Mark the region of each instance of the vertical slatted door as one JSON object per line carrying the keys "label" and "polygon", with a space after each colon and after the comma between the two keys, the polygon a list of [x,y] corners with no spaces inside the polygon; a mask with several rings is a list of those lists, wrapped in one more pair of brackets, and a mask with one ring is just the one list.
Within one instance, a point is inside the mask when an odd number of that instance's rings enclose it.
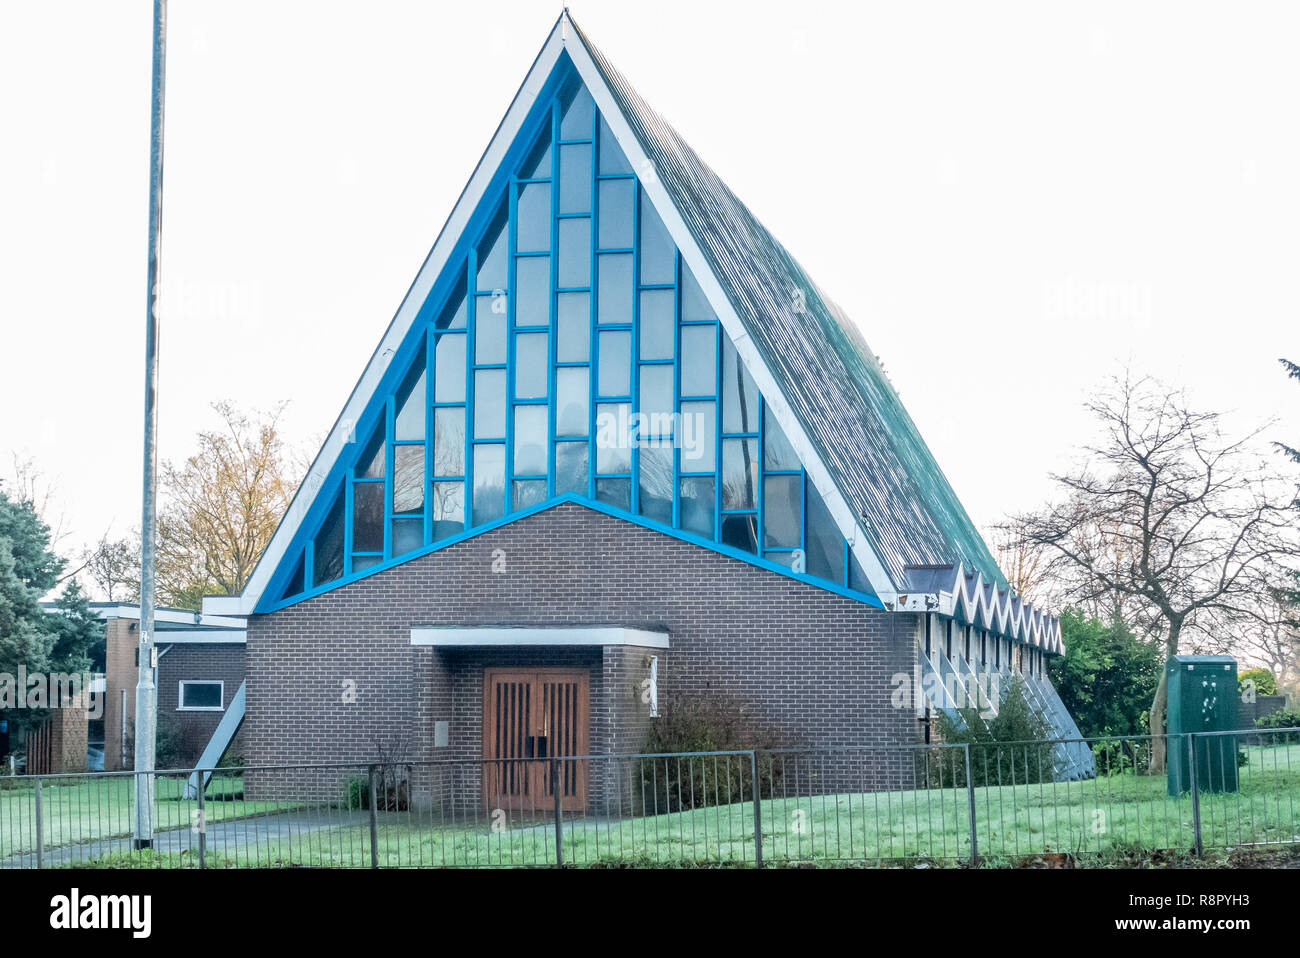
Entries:
{"label": "vertical slatted door", "polygon": [[[542,672],[539,676],[541,691],[542,719],[550,753],[559,756],[584,756],[588,754],[588,698],[587,675],[582,672]],[[588,761],[562,761],[559,766],[559,784],[561,795],[561,806],[564,811],[583,812],[586,808]],[[548,762],[543,768],[545,795],[553,809],[555,783],[552,779],[553,768]]]}
{"label": "vertical slatted door", "polygon": [[533,758],[535,704],[533,697],[535,678],[533,673],[490,669],[485,675],[484,702],[484,758],[490,760],[484,763],[484,800],[489,808],[511,811],[530,811],[541,802],[536,786],[536,771],[527,759]]}
{"label": "vertical slatted door", "polygon": [[[484,760],[484,801],[489,809],[501,808],[509,812],[546,814],[555,808],[549,759],[554,755],[563,756],[587,755],[588,744],[588,684],[586,672],[544,669],[538,670],[486,670],[484,685],[483,752]],[[563,811],[585,811],[587,784],[587,762],[563,762],[560,769],[561,803]]]}

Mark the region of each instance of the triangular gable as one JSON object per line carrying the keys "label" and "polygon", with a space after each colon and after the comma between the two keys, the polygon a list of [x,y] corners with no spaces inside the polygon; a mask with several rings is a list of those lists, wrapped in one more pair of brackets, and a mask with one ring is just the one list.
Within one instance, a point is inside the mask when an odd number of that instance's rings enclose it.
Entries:
{"label": "triangular gable", "polygon": [[[237,605],[242,612],[265,610],[460,538],[569,497],[687,534],[766,565],[802,566],[819,546],[818,583],[891,608],[906,608],[906,569],[922,556],[961,561],[1002,581],[993,562],[861,338],[775,241],[583,39],[566,13],[561,16]],[[576,452],[579,444],[558,433],[559,392],[573,392],[583,373],[556,355],[566,311],[556,296],[547,340],[552,377],[537,410],[503,398],[500,408],[474,409],[477,399],[528,367],[514,351],[530,320],[516,314],[530,304],[525,291],[537,272],[519,268],[540,243],[551,260],[553,292],[587,283],[593,293],[620,270],[614,239],[599,238],[584,275],[562,277],[561,248],[586,211],[597,231],[596,204],[627,202],[608,175],[625,174],[634,185],[640,232],[657,227],[681,256],[672,287],[684,311],[690,298],[709,315],[717,331],[680,327],[698,342],[712,335],[721,374],[725,354],[763,396],[763,438],[754,434],[758,457],[767,453],[766,436],[783,432],[797,467],[787,476],[759,469],[753,483],[801,503],[797,558],[781,555],[790,533],[736,552],[734,528],[748,517],[726,509],[722,442],[711,465],[714,488],[713,534],[707,535],[707,519],[685,507],[688,485],[707,491],[706,477],[689,475],[679,459],[661,491],[669,512],[656,514],[637,499],[654,500],[654,485],[631,464],[626,508],[614,481],[601,482],[594,439],[596,408],[620,405],[589,392],[587,488],[567,484],[559,450],[548,450],[544,476],[519,479],[517,437],[548,427],[548,439]],[[439,401],[427,410],[428,449],[419,516],[400,513],[393,490],[403,486],[398,458],[414,458],[417,441],[397,439],[398,387],[408,392],[440,363],[438,323],[454,324],[473,314],[474,338],[464,336],[469,372],[462,403],[468,431],[478,416],[504,418],[500,448],[471,439],[464,456],[463,535],[442,538],[434,436]],[[564,131],[548,143],[538,117],[575,73],[595,105],[589,153],[611,159],[593,171],[592,211],[564,209],[559,153],[581,154],[585,145]],[[516,228],[533,199],[513,175],[547,163],[557,219],[549,237],[522,239]],[[787,329],[816,333],[782,341],[775,327],[756,322],[753,290],[741,279],[748,269],[765,289],[767,313],[789,312],[775,291],[788,286],[799,315]],[[341,574],[320,586],[308,543],[323,536],[346,539]],[[744,214],[733,243],[721,242],[701,210],[720,196]],[[478,514],[471,474],[500,474],[504,501],[499,515]],[[485,322],[512,332],[504,356],[478,355],[480,304]],[[640,322],[625,330],[601,322],[606,296],[592,306],[591,349],[625,331],[640,347]],[[831,417],[870,419],[869,426],[848,430],[850,449],[816,410],[820,402]],[[880,468],[889,480],[862,498],[862,469]],[[720,435],[734,447],[742,436],[728,436],[722,424],[722,381],[712,393]],[[713,198],[690,194],[691,177],[710,176]],[[948,512],[940,529],[925,504],[935,493]],[[490,287],[505,284],[507,308],[492,312]],[[637,304],[655,289],[638,268]],[[368,512],[380,516],[380,530],[349,521]],[[456,263],[472,254],[471,290]],[[746,252],[770,258],[757,269],[738,260]],[[631,368],[654,374],[643,355],[633,351]],[[603,374],[592,355],[586,365],[587,384]],[[644,380],[624,405],[637,412]],[[843,563],[826,573],[834,549],[843,548]],[[759,491],[752,524],[766,521]],[[800,369],[818,384],[800,388],[795,376]],[[644,257],[647,238],[637,235],[635,260]],[[694,352],[687,347],[677,356],[677,373]],[[791,366],[789,355],[803,356],[803,367]],[[503,279],[480,282],[484,270]]]}

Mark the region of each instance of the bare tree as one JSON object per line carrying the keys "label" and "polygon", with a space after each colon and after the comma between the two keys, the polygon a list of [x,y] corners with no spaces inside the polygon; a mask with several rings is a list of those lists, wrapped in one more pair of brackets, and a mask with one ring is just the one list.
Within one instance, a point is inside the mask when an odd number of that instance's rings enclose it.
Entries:
{"label": "bare tree", "polygon": [[86,551],[83,558],[86,573],[110,602],[119,601],[135,602],[139,600],[140,572],[140,544],[138,536],[109,540],[106,533],[93,548]]}
{"label": "bare tree", "polygon": [[58,494],[56,483],[48,479],[32,457],[15,451],[12,455],[12,476],[9,482],[10,496],[17,501],[30,504],[37,517],[50,529],[50,544],[54,549],[68,534],[66,516],[61,512],[55,513]]}
{"label": "bare tree", "polygon": [[[1184,396],[1149,380],[1114,379],[1109,389],[1087,406],[1105,428],[1102,443],[1087,449],[1087,462],[1073,473],[1053,477],[1066,492],[1062,501],[1036,514],[1019,517],[1025,544],[1048,550],[1050,570],[1076,601],[1111,604],[1162,645],[1167,656],[1176,655],[1185,636],[1212,636],[1215,631],[1250,623],[1267,626],[1269,615],[1266,601],[1277,566],[1293,560],[1297,552],[1295,486],[1280,479],[1253,450],[1258,432],[1234,442],[1222,436],[1218,414],[1190,410]],[[1163,673],[1150,710],[1151,733],[1163,735],[1166,688]],[[1152,771],[1163,769],[1163,742],[1153,741]]]}
{"label": "bare tree", "polygon": [[300,478],[292,452],[286,449],[277,427],[284,403],[263,414],[244,412],[226,401],[212,405],[223,420],[223,428],[199,433],[198,452],[179,465],[164,463],[161,476],[166,499],[159,520],[158,563],[158,593],[161,602],[181,608],[199,608],[203,594],[237,595],[242,590],[286,509]]}
{"label": "bare tree", "polygon": [[1038,605],[1050,602],[1054,586],[1048,573],[1049,557],[1046,550],[1041,546],[1028,540],[1021,527],[1022,523],[1014,518],[993,527],[987,539],[992,546],[999,567],[1007,578],[1010,586],[1017,595]]}

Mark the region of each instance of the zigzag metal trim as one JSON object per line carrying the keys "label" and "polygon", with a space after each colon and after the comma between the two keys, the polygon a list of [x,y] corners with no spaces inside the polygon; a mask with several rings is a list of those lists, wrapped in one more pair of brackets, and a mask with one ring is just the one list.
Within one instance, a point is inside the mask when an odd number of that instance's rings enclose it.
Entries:
{"label": "zigzag metal trim", "polygon": [[1065,650],[1058,617],[1038,609],[1009,589],[1001,589],[993,582],[985,580],[982,574],[958,564],[944,567],[908,567],[908,574],[929,578],[928,584],[914,591],[948,595],[952,597],[952,616],[954,620],[988,630],[998,635],[1057,654],[1064,654]]}

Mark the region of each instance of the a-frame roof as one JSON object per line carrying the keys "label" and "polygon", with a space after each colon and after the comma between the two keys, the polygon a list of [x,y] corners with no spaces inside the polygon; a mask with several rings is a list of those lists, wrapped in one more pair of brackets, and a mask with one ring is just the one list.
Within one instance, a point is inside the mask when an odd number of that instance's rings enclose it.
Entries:
{"label": "a-frame roof", "polygon": [[344,448],[354,440],[353,429],[481,205],[503,159],[556,66],[567,57],[586,86],[672,238],[797,453],[885,608],[934,609],[916,602],[917,567],[949,567],[980,578],[1005,605],[1015,601],[997,565],[856,326],[807,275],[799,264],[665,121],[649,107],[577,27],[567,11],[560,16],[390,326],[238,602],[213,603],[213,610],[252,613]]}

